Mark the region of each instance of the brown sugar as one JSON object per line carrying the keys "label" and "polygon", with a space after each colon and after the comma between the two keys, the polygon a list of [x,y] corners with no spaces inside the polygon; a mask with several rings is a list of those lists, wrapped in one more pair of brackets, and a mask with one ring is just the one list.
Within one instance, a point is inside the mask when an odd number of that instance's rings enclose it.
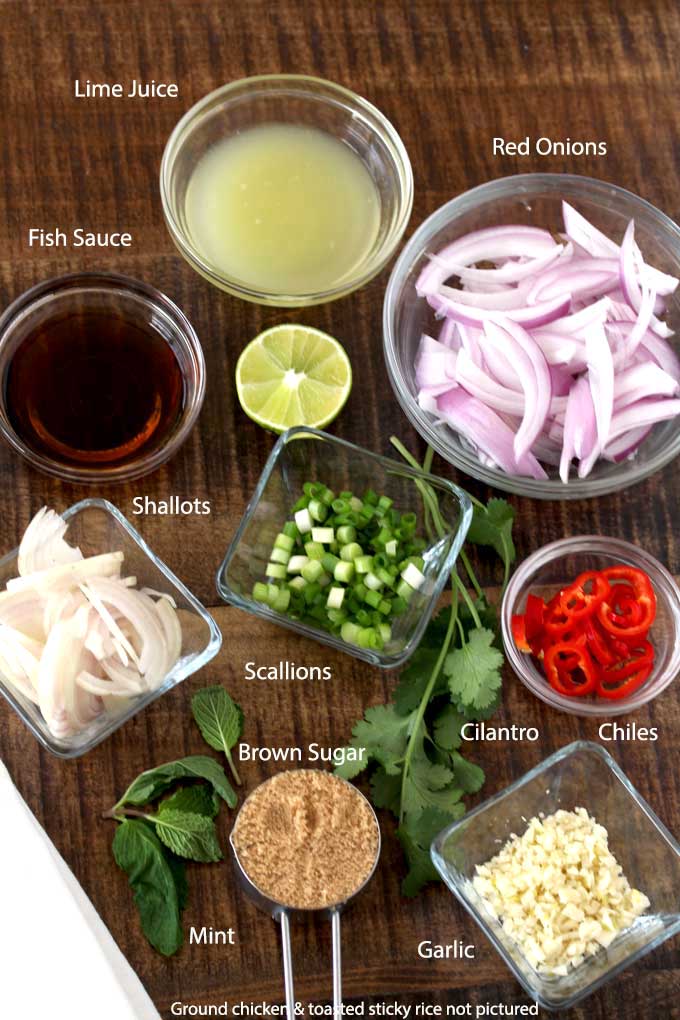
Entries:
{"label": "brown sugar", "polygon": [[290,908],[319,909],[340,904],[358,890],[370,875],[379,851],[379,830],[372,810],[361,794],[351,785],[328,772],[317,770],[294,770],[278,774],[258,787],[243,803],[232,834],[232,842],[243,870],[254,885],[267,897]]}

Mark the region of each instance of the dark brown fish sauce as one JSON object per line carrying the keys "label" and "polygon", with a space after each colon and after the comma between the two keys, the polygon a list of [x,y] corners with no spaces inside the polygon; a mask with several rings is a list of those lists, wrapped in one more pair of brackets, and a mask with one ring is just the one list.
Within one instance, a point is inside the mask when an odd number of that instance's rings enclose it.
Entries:
{"label": "dark brown fish sauce", "polygon": [[141,317],[128,318],[118,310],[81,308],[47,318],[24,336],[13,355],[5,378],[7,417],[22,440],[36,452],[70,466],[108,469],[123,465],[154,452],[166,442],[183,411],[184,385],[181,368],[171,346],[150,322]]}

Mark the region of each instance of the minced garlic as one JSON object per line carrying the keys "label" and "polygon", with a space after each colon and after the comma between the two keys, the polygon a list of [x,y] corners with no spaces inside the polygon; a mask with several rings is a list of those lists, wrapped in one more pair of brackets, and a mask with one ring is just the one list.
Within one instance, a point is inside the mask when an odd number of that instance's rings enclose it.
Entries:
{"label": "minced garlic", "polygon": [[607,946],[650,906],[650,901],[643,893],[631,887],[609,847],[607,830],[580,807],[572,811],[559,810],[548,817],[533,817],[522,836],[513,835],[496,856],[476,868],[473,887],[484,900],[487,908],[502,924],[503,931],[517,943],[531,965],[544,974],[564,975],[588,956]]}

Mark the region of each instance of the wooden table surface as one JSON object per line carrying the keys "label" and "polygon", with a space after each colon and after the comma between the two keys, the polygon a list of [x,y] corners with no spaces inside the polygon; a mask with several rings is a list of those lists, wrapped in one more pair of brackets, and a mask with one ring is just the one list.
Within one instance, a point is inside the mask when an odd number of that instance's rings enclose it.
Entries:
{"label": "wooden table surface", "polygon": [[[180,304],[198,330],[208,365],[208,392],[199,424],[171,464],[133,485],[98,489],[129,515],[134,495],[210,499],[210,516],[134,518],[145,539],[214,613],[224,635],[223,651],[209,667],[147,709],[80,762],[62,762],[44,752],[4,702],[0,707],[0,751],[20,790],[75,873],[165,1018],[175,1001],[204,1005],[282,999],[277,927],[255,911],[234,886],[230,865],[190,867],[191,897],[184,922],[237,929],[235,947],[186,947],[170,961],[155,955],[140,933],[125,877],[111,861],[111,825],[99,818],[135,774],[157,762],[205,750],[187,712],[193,690],[221,681],[244,706],[248,742],[270,745],[341,744],[364,707],[384,700],[395,678],[249,618],[237,610],[218,606],[213,577],[274,440],[242,414],[234,394],[233,365],[245,342],[266,326],[290,317],[326,329],[345,343],[357,370],[351,398],[332,431],[385,454],[392,432],[422,454],[422,445],[389,394],[381,350],[381,306],[388,270],[352,297],[315,309],[287,313],[238,302],[207,285],[176,254],[163,221],[156,180],[163,146],[178,117],[209,90],[244,75],[282,71],[319,74],[357,90],[384,111],[401,133],[415,169],[415,202],[409,232],[446,199],[482,182],[521,170],[570,171],[616,182],[680,219],[680,145],[678,131],[680,8],[673,1],[473,2],[333,0],[226,3],[191,0],[50,0],[22,3],[6,0],[0,4],[0,297],[4,306],[28,286],[68,270],[113,269],[153,283]],[[347,999],[447,1004],[528,1002],[494,951],[442,887],[432,887],[412,902],[400,898],[401,854],[387,818],[378,877],[345,919],[344,976]],[[632,490],[594,502],[538,504],[516,497],[518,555],[559,536],[596,531],[634,539],[680,574],[680,553],[674,531],[680,487],[677,463]],[[555,749],[578,737],[598,738],[596,725],[548,710],[507,675],[502,720],[540,727],[540,743],[485,745],[474,752],[488,774],[484,795],[497,791]],[[658,743],[618,743],[613,753],[672,831],[680,834],[680,782],[675,774],[680,723],[680,698],[675,684],[635,721],[659,725]],[[567,1016],[574,1019],[680,1017],[678,941],[670,941]],[[13,548],[32,514],[45,502],[63,510],[86,490],[42,477],[1,446],[0,550]],[[327,927],[309,923],[294,927],[298,998],[328,1002],[330,953]],[[127,252],[28,249],[28,228],[76,228],[132,231],[135,245]],[[607,155],[591,158],[500,158],[490,151],[494,135],[606,141]],[[178,81],[181,97],[170,100],[75,100],[73,80],[128,81],[132,78]],[[316,684],[245,681],[244,661],[280,661],[332,665],[333,680]],[[477,960],[463,964],[419,960],[416,944],[425,939],[476,941]],[[272,773],[269,766],[245,765],[246,790]],[[472,480],[463,481],[481,497],[489,493]]]}

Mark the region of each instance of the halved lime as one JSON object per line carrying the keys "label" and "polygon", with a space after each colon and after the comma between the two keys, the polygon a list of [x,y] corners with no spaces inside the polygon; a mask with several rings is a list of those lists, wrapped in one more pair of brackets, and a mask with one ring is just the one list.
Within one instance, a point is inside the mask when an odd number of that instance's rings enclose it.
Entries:
{"label": "halved lime", "polygon": [[298,425],[322,427],[331,422],[343,407],[351,390],[352,374],[349,358],[338,341],[318,329],[296,324],[281,324],[262,332],[245,347],[236,365],[236,384],[239,401],[246,414],[263,427],[279,432]]}

